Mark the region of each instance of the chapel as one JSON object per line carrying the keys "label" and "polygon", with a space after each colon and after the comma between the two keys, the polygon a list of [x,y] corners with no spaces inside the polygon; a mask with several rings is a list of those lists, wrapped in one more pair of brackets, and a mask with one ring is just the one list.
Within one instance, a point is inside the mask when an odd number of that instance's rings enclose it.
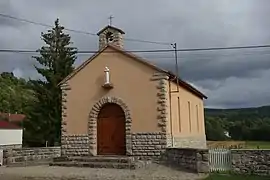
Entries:
{"label": "chapel", "polygon": [[203,100],[207,98],[204,94],[176,75],[155,65],[147,60],[125,50],[124,41],[125,32],[119,28],[108,25],[102,29],[97,34],[99,37],[99,51],[86,60],[60,83],[62,94],[62,136],[61,147],[63,156],[95,156],[99,155],[108,156],[114,155],[144,157],[153,157],[160,156],[165,149],[171,147],[194,148],[206,148],[206,142],[204,112],[204,104]]}

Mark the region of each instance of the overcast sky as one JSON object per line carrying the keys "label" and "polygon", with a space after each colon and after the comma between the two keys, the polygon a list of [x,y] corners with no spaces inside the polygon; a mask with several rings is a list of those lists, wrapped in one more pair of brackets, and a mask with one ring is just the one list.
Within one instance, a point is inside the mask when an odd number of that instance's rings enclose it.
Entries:
{"label": "overcast sky", "polygon": [[[67,28],[95,33],[108,24],[108,17],[113,14],[113,25],[120,28],[126,32],[126,38],[163,42],[177,42],[178,48],[199,48],[258,45],[270,44],[270,23],[269,18],[270,0],[154,0],[135,0],[116,0],[112,1],[104,0],[27,0],[0,0],[0,13],[52,25],[56,18],[60,18],[60,23]],[[204,92],[209,98],[205,102],[207,107],[228,108],[258,106],[270,104],[270,54],[270,48],[262,49],[235,50],[198,52],[179,52],[179,72],[180,76]],[[41,32],[46,32],[49,28],[0,17],[0,49],[18,49],[37,50],[42,44],[40,37]],[[33,67],[34,61],[31,54],[7,53],[0,53],[0,71],[12,71],[19,76],[36,78],[37,76]],[[98,37],[77,33],[69,32],[76,47],[80,50],[97,50],[98,44]],[[173,52],[168,53],[149,53],[140,55],[167,69],[174,70]],[[125,45],[126,50],[138,50],[167,49],[172,47],[165,45],[133,42],[126,40]],[[90,55],[79,55],[76,65],[78,65],[88,58]]]}

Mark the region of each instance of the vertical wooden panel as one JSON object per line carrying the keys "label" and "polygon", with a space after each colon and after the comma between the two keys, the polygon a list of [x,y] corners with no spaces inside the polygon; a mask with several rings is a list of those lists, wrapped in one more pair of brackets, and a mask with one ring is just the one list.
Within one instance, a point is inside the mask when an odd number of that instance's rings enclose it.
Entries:
{"label": "vertical wooden panel", "polygon": [[189,100],[188,102],[188,107],[189,121],[189,127],[190,133],[192,131],[192,127],[191,118],[191,105]]}
{"label": "vertical wooden panel", "polygon": [[196,105],[196,112],[197,126],[197,131],[200,132],[200,122],[199,118],[198,105]]}
{"label": "vertical wooden panel", "polygon": [[178,100],[178,115],[179,127],[179,131],[180,133],[182,128],[181,125],[181,109],[180,98],[178,97],[177,96]]}
{"label": "vertical wooden panel", "polygon": [[99,116],[98,114],[97,131],[97,146],[98,154],[101,155],[124,155],[126,147],[125,146],[125,116],[123,111],[120,106],[110,103],[112,104],[106,104],[100,111]]}

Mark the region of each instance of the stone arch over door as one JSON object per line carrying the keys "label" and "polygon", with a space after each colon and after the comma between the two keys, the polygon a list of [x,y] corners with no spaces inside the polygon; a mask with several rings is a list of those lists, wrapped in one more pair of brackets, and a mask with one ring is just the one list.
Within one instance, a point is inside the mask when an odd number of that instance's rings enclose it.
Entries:
{"label": "stone arch over door", "polygon": [[124,112],[125,114],[125,125],[126,145],[126,155],[132,155],[132,149],[131,122],[132,122],[129,108],[128,107],[124,102],[122,99],[115,97],[104,97],[94,104],[90,112],[88,123],[89,129],[88,127],[89,145],[89,151],[90,155],[97,155],[97,123],[98,115],[101,109],[105,104],[110,103],[114,103],[120,106]]}

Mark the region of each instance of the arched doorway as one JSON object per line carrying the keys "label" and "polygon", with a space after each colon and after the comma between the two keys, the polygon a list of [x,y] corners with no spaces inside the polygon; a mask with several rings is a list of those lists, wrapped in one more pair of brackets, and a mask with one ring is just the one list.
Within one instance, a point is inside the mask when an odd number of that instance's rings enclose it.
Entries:
{"label": "arched doorway", "polygon": [[100,155],[125,155],[126,153],[125,140],[125,116],[124,112],[120,106],[116,104],[112,103],[106,103],[101,109],[98,115],[97,124],[97,154]]}

